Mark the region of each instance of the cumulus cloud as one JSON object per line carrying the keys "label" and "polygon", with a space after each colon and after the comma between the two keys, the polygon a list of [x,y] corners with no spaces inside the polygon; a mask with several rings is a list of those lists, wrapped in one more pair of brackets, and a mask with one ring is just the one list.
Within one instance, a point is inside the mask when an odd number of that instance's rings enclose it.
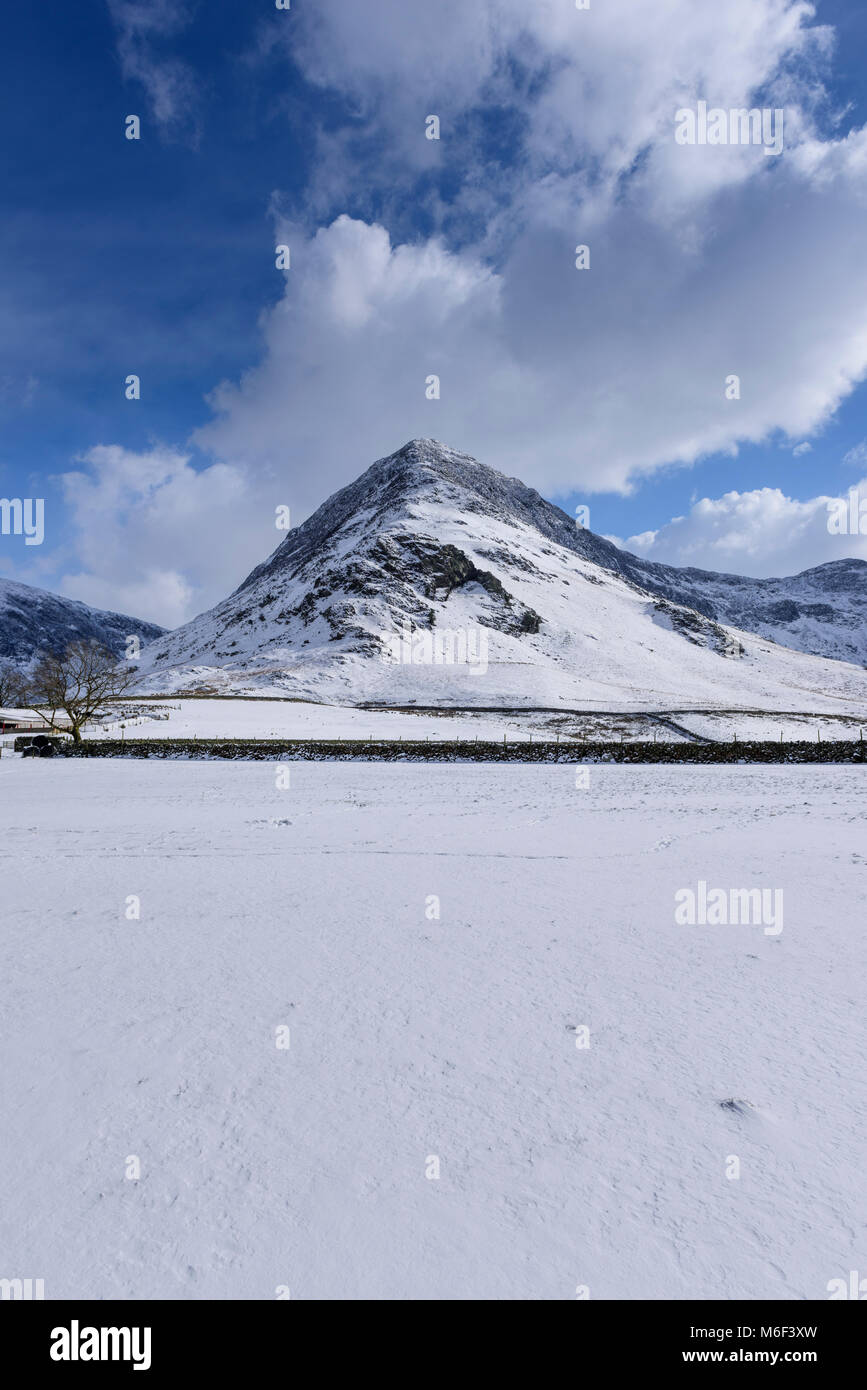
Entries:
{"label": "cumulus cloud", "polygon": [[[867,560],[867,535],[831,534],[828,528],[830,496],[819,496],[802,502],[785,495],[781,489],[767,487],[745,492],[732,491],[716,499],[703,498],[694,504],[688,515],[676,518],[659,529],[622,540],[612,537],[618,545],[649,560],[762,577],[789,575],[820,564],[848,558]],[[853,486],[858,499],[867,499],[867,478]],[[848,487],[839,497],[848,500]]]}
{"label": "cumulus cloud", "polygon": [[[370,463],[415,436],[439,436],[467,446],[480,438],[473,426],[478,403],[460,382],[472,362],[473,375],[484,369],[489,388],[505,399],[522,388],[517,366],[497,346],[501,282],[481,261],[451,253],[438,241],[394,248],[385,229],[342,216],[307,240],[285,225],[278,229],[278,242],[292,245],[292,269],[286,272],[286,295],[265,320],[264,360],[237,385],[225,383],[211,397],[216,420],[196,434],[197,445],[220,456],[244,457],[255,471],[265,469],[291,480],[292,506],[299,515],[318,505],[330,491],[351,480]],[[427,400],[426,383],[432,374],[441,378],[443,398]]]}
{"label": "cumulus cloud", "polygon": [[[524,225],[496,270],[473,248],[451,251],[441,239],[394,246],[385,228],[342,216],[310,237],[297,227],[278,226],[277,237],[293,246],[283,299],[264,319],[264,358],[239,384],[224,384],[212,397],[218,418],[197,437],[219,457],[239,456],[289,472],[305,505],[315,501],[311,481],[331,489],[412,435],[433,435],[553,494],[628,489],[661,466],[766,439],[780,429],[795,440],[818,429],[867,369],[867,333],[861,308],[867,293],[867,264],[857,248],[865,210],[860,187],[841,177],[819,195],[790,165],[778,164],[768,176],[747,184],[737,198],[721,194],[709,210],[717,232],[704,254],[685,254],[677,239],[649,218],[637,197],[616,206],[596,228],[575,230],[576,221]],[[590,270],[574,268],[577,239],[591,247]],[[441,378],[440,400],[425,399],[425,380],[433,373]],[[739,399],[728,399],[726,382],[739,377]]]}
{"label": "cumulus cloud", "polygon": [[[323,228],[277,216],[277,239],[291,241],[293,259],[282,302],[265,317],[263,359],[239,383],[222,385],[212,396],[218,418],[197,437],[219,457],[240,454],[288,470],[305,505],[341,482],[412,434],[435,435],[555,494],[629,489],[654,470],[785,433],[795,440],[818,429],[867,371],[867,333],[861,308],[867,291],[867,265],[859,249],[865,208],[865,131],[823,139],[815,127],[831,31],[811,23],[812,7],[789,0],[734,0],[724,8],[674,0],[663,8],[612,2],[586,12],[546,0],[534,6],[503,0],[470,7],[452,0],[435,7],[385,0],[361,7],[327,0],[296,15],[291,51],[308,79],[337,90],[351,103],[356,125],[329,135],[323,165],[331,199],[353,200],[360,184],[383,198],[383,220],[339,214]],[[772,160],[757,147],[680,146],[674,141],[675,111],[701,96],[726,107],[750,105],[757,92],[786,108],[786,149]],[[493,169],[476,136],[473,111],[502,111],[510,102],[510,156]],[[395,231],[413,189],[440,228],[428,240]],[[454,180],[449,196],[428,178],[432,161]],[[424,139],[424,118],[441,115],[442,141]],[[441,378],[441,399],[426,402],[423,383],[431,373]],[[576,245],[590,246],[590,269],[575,268]],[[471,212],[478,234],[468,240],[459,214]],[[730,377],[739,377],[739,398],[725,394]]]}
{"label": "cumulus cloud", "polygon": [[196,470],[187,454],[160,445],[139,453],[116,446],[96,446],[79,460],[81,467],[62,476],[68,532],[67,551],[73,558],[57,587],[64,594],[100,608],[123,612],[173,628],[224,597],[281,539],[275,528],[275,507],[288,501],[269,478],[255,478],[241,465],[218,463]]}
{"label": "cumulus cloud", "polygon": [[[565,183],[565,193],[605,203],[618,195],[620,180],[648,158],[660,174],[657,209],[680,215],[682,202],[740,180],[763,161],[759,151],[717,149],[713,160],[687,159],[673,141],[675,111],[701,97],[727,107],[742,107],[760,89],[772,94],[776,105],[786,104],[790,137],[810,130],[810,116],[823,92],[819,74],[832,46],[832,29],[813,23],[815,8],[802,0],[728,0],[725,6],[700,6],[689,0],[669,0],[664,6],[614,0],[584,12],[559,0],[489,0],[469,6],[462,0],[372,0],[363,6],[324,0],[298,10],[291,28],[274,21],[273,32],[312,82],[333,90],[352,104],[356,139],[350,152],[367,163],[376,181],[385,161],[393,178],[398,169],[427,169],[438,160],[466,184],[462,192],[477,198],[480,149],[471,115],[481,109],[507,111],[520,118],[511,129],[513,203],[522,188]],[[426,113],[440,115],[444,140],[435,144],[418,138]],[[489,163],[483,170],[487,181],[495,171]]]}

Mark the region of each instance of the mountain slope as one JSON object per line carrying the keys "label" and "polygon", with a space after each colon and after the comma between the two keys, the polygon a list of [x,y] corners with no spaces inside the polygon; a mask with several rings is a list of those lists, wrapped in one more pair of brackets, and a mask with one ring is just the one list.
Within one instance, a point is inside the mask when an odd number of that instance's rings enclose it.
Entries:
{"label": "mountain slope", "polygon": [[489,704],[723,703],[781,708],[819,707],[825,699],[864,702],[867,674],[854,667],[812,658],[732,629],[661,590],[654,592],[633,578],[627,562],[641,563],[588,532],[530,488],[432,440],[414,440],[329,499],[250,574],[227,600],[150,646],[141,664],[154,688],[226,686],[333,700]]}
{"label": "mountain slope", "polygon": [[790,577],[761,579],[649,562],[622,550],[602,538],[586,535],[595,562],[674,602],[690,606],[714,620],[752,632],[806,653],[867,665],[867,561],[851,558],[831,562]]}
{"label": "mountain slope", "polygon": [[40,651],[62,652],[72,640],[97,641],[119,656],[124,655],[126,640],[131,635],[137,635],[143,646],[164,634],[165,628],[120,614],[105,612],[28,585],[0,578],[0,658],[25,668]]}

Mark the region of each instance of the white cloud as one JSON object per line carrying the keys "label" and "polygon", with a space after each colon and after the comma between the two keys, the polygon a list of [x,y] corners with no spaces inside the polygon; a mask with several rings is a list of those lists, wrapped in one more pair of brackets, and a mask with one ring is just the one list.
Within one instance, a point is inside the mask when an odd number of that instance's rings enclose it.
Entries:
{"label": "white cloud", "polygon": [[[622,540],[612,537],[616,544],[645,558],[660,562],[763,577],[790,575],[827,562],[849,558],[867,559],[867,536],[829,534],[829,496],[820,496],[800,502],[787,496],[778,488],[762,488],[747,492],[730,492],[716,499],[703,498],[695,503],[687,516],[679,517],[656,530]],[[867,478],[854,485],[859,498],[867,498]],[[848,499],[848,487],[840,496]]]}
{"label": "white cloud", "polygon": [[186,455],[160,445],[141,453],[114,446],[96,446],[79,461],[83,467],[62,476],[68,531],[67,554],[72,557],[57,587],[64,594],[100,608],[114,610],[173,627],[224,597],[282,538],[275,528],[275,507],[288,499],[264,475],[255,479],[240,465],[220,463],[196,471]]}
{"label": "white cloud", "polygon": [[792,453],[795,458],[803,456],[812,452],[812,446],[809,442],[805,441],[796,445],[792,451]]}
{"label": "white cloud", "polygon": [[[466,387],[466,374],[484,371],[488,388],[506,399],[522,389],[520,370],[499,347],[500,282],[485,265],[467,255],[452,255],[438,242],[393,248],[385,229],[342,217],[307,240],[283,225],[276,239],[292,245],[292,269],[286,272],[286,296],[265,319],[265,356],[237,387],[226,382],[212,395],[217,421],[197,433],[196,443],[222,457],[246,458],[254,470],[267,469],[291,482],[293,514],[300,517],[382,455],[391,452],[411,437],[433,435],[472,444],[477,403]],[[434,373],[442,378],[443,400],[426,400],[426,379]]]}
{"label": "white cloud", "polygon": [[[435,6],[383,0],[362,7],[324,0],[294,16],[290,49],[310,80],[338,88],[360,117],[360,146],[347,131],[328,135],[314,205],[374,188],[385,200],[384,224],[413,198],[417,175],[438,161],[456,177],[455,199],[419,193],[444,230],[430,241],[402,240],[373,220],[340,216],[316,230],[278,220],[277,239],[292,242],[293,262],[281,304],[264,318],[264,358],[237,385],[223,384],[213,395],[219,418],[197,437],[220,457],[239,457],[287,471],[305,508],[413,434],[434,435],[555,494],[629,488],[659,467],[765,440],[781,430],[795,439],[819,429],[867,370],[867,263],[859,250],[865,211],[865,132],[826,142],[815,134],[813,120],[831,31],[811,24],[812,6],[787,0],[732,0],[725,8],[674,0],[662,8],[615,0],[585,13],[556,0],[492,0],[474,7],[449,0]],[[786,107],[786,152],[771,161],[757,147],[682,147],[674,142],[674,112],[700,95],[725,106],[748,105],[760,87]],[[460,122],[475,105],[510,101],[522,120],[511,163],[481,166],[478,140]],[[453,237],[454,219],[470,212],[484,224],[471,242]],[[424,117],[434,111],[442,117],[442,141],[424,140]],[[591,245],[591,269],[574,269],[574,246]],[[424,401],[424,379],[441,376],[441,400]],[[725,381],[740,377],[740,400],[726,400]],[[536,84],[514,73],[522,62]]]}
{"label": "white cloud", "polygon": [[[717,148],[712,160],[686,157],[673,140],[675,110],[701,97],[729,108],[748,105],[755,90],[772,86],[775,105],[786,103],[789,138],[809,128],[809,112],[823,93],[816,71],[830,52],[832,29],[811,23],[815,8],[802,0],[727,0],[726,6],[696,5],[693,0],[667,0],[666,5],[637,5],[634,0],[611,0],[583,13],[564,0],[486,0],[469,6],[464,0],[371,0],[361,7],[342,0],[320,0],[318,4],[297,10],[291,28],[274,19],[272,32],[304,70],[306,79],[334,89],[350,101],[359,118],[357,154],[364,147],[375,166],[424,168],[439,159],[452,170],[472,161],[475,150],[466,148],[466,114],[481,105],[509,107],[523,118],[517,189],[553,176],[597,200],[615,196],[619,179],[646,154],[661,175],[657,210],[679,215],[681,200],[741,180],[763,164],[761,152]],[[443,120],[441,143],[420,139],[424,116],[433,111]]]}
{"label": "white cloud", "polygon": [[[780,429],[795,439],[816,432],[867,369],[867,334],[861,306],[867,297],[867,265],[858,248],[864,213],[860,190],[841,178],[818,196],[784,163],[770,175],[747,186],[736,200],[723,194],[706,210],[716,234],[704,252],[686,255],[676,238],[650,219],[637,198],[616,207],[590,232],[564,219],[557,229],[538,219],[523,226],[494,272],[474,250],[449,251],[441,240],[394,247],[382,227],[343,217],[308,238],[301,229],[278,226],[277,240],[291,243],[293,257],[281,303],[264,318],[264,359],[236,386],[224,384],[212,398],[219,417],[197,437],[219,457],[242,457],[287,473],[304,508],[413,435],[433,435],[553,494],[624,489],[664,465],[766,439]],[[590,271],[573,268],[578,236],[592,247]],[[441,377],[441,400],[425,400],[424,381],[430,373]],[[740,400],[726,399],[726,379],[740,377]]]}

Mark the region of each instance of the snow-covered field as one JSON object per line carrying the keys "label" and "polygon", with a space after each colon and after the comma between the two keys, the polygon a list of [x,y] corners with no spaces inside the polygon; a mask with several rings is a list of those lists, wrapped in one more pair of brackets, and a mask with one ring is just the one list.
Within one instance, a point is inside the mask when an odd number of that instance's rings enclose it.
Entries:
{"label": "snow-covered field", "polygon": [[[87,726],[87,739],[130,737],[167,739],[240,739],[441,740],[520,741],[535,739],[577,739],[670,741],[683,742],[690,734],[718,740],[771,740],[800,741],[858,739],[867,726],[867,716],[860,718],[846,715],[766,713],[733,710],[719,711],[680,710],[648,712],[626,707],[617,712],[485,711],[435,711],[366,710],[349,706],[274,699],[190,698],[131,703],[127,714]],[[11,746],[16,735],[10,733],[2,741]]]}
{"label": "snow-covered field", "polygon": [[[867,1270],[864,1035],[866,866],[862,768],[473,766],[293,764],[288,774],[269,764],[8,760],[0,762],[0,854],[3,866],[0,1277],[44,1278],[46,1297],[271,1299],[285,1285],[293,1298],[570,1299],[585,1285],[593,1298],[826,1298],[828,1280]],[[676,925],[674,894],[703,880],[713,887],[783,889],[784,927]]]}
{"label": "snow-covered field", "polygon": [[330,739],[482,739],[500,741],[545,731],[546,716],[469,713],[453,714],[429,714],[359,709],[347,706],[274,699],[217,699],[197,698],[133,704],[139,712],[123,719],[113,719],[88,727],[87,738],[119,738],[122,724],[129,737],[179,738]]}

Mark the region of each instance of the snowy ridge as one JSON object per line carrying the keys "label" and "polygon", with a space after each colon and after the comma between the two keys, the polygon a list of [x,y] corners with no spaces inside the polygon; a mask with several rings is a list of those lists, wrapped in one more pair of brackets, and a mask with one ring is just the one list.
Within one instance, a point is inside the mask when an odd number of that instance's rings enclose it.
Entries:
{"label": "snowy ridge", "polygon": [[646,588],[691,607],[713,619],[764,636],[780,644],[810,654],[867,665],[867,562],[854,558],[840,559],[790,577],[760,579],[650,563],[612,547],[616,552],[616,568]]}

